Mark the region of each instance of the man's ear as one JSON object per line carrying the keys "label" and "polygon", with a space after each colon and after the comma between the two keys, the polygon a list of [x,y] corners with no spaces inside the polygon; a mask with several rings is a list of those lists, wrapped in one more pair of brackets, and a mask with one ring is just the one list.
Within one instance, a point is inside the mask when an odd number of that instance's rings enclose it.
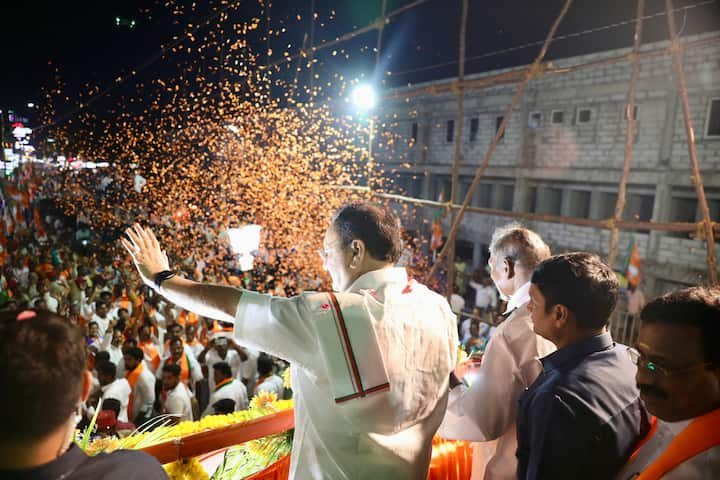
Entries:
{"label": "man's ear", "polygon": [[563,329],[567,324],[570,318],[570,312],[568,308],[564,305],[560,304],[556,304],[552,309],[553,321],[557,329]]}
{"label": "man's ear", "polygon": [[359,267],[363,260],[366,252],[364,243],[362,240],[354,239],[350,244],[351,259],[350,264],[350,268],[355,268]]}
{"label": "man's ear", "polygon": [[503,260],[503,267],[505,275],[508,280],[514,278],[515,274],[515,262],[507,257],[506,256]]}

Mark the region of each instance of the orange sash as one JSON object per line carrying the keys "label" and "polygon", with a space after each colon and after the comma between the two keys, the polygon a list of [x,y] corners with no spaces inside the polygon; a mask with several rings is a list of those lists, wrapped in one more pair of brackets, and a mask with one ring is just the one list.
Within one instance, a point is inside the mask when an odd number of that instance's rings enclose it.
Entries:
{"label": "orange sash", "polygon": [[216,392],[222,388],[223,387],[233,382],[233,378],[226,378],[217,384],[214,391]]}
{"label": "orange sash", "polygon": [[638,476],[636,480],[656,480],[686,461],[703,452],[715,446],[720,445],[720,407],[702,416],[695,418],[681,433],[676,436],[658,458],[652,463]]}
{"label": "orange sash", "polygon": [[145,367],[144,362],[140,362],[140,364],[132,371],[126,373],[126,378],[131,388],[128,404],[128,413],[132,416],[133,412],[134,390],[136,384],[141,374]]}
{"label": "orange sash", "polygon": [[157,370],[160,364],[160,358],[157,347],[155,345],[151,340],[147,342],[139,342],[139,346],[143,351],[153,368],[153,370]]}
{"label": "orange sash", "polygon": [[[184,351],[179,361],[179,363],[181,370],[181,375],[180,380],[186,385],[188,385],[190,367],[189,365],[189,361],[185,352]],[[172,356],[167,358],[166,364],[170,365],[175,363],[175,362]]]}
{"label": "orange sash", "polygon": [[195,326],[198,322],[198,317],[195,313],[187,311],[188,310],[183,310],[180,314],[177,319],[177,323],[178,323],[184,327],[189,324],[194,324]]}

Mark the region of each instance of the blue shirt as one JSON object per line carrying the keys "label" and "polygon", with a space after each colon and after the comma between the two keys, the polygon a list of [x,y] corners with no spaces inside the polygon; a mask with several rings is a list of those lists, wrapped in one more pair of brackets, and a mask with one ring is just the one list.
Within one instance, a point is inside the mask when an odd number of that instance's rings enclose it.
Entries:
{"label": "blue shirt", "polygon": [[585,339],[558,350],[542,359],[543,371],[536,380],[520,398],[517,421],[518,443],[518,479],[611,479],[623,466],[639,441],[649,431],[649,417],[641,402],[635,380],[636,367],[629,358],[624,346],[614,344],[609,332]]}

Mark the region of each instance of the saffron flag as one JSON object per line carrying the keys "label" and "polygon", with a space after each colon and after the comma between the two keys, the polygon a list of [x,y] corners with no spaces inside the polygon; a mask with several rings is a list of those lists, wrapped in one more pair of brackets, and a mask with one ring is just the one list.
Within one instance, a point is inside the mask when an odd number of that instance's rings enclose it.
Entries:
{"label": "saffron flag", "polygon": [[625,272],[625,276],[629,285],[636,286],[641,282],[641,256],[637,244],[633,238],[631,245]]}

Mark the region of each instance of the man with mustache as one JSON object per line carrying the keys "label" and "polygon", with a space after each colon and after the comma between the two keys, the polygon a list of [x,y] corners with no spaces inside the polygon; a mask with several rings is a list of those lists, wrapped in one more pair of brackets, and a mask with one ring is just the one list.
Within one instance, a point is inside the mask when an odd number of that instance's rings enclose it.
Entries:
{"label": "man with mustache", "polygon": [[636,380],[643,400],[649,412],[657,417],[649,435],[617,478],[647,480],[651,479],[686,480],[720,478],[720,288],[693,287],[666,294],[650,302],[641,312],[641,324],[636,349],[629,349],[630,356],[638,366]]}

